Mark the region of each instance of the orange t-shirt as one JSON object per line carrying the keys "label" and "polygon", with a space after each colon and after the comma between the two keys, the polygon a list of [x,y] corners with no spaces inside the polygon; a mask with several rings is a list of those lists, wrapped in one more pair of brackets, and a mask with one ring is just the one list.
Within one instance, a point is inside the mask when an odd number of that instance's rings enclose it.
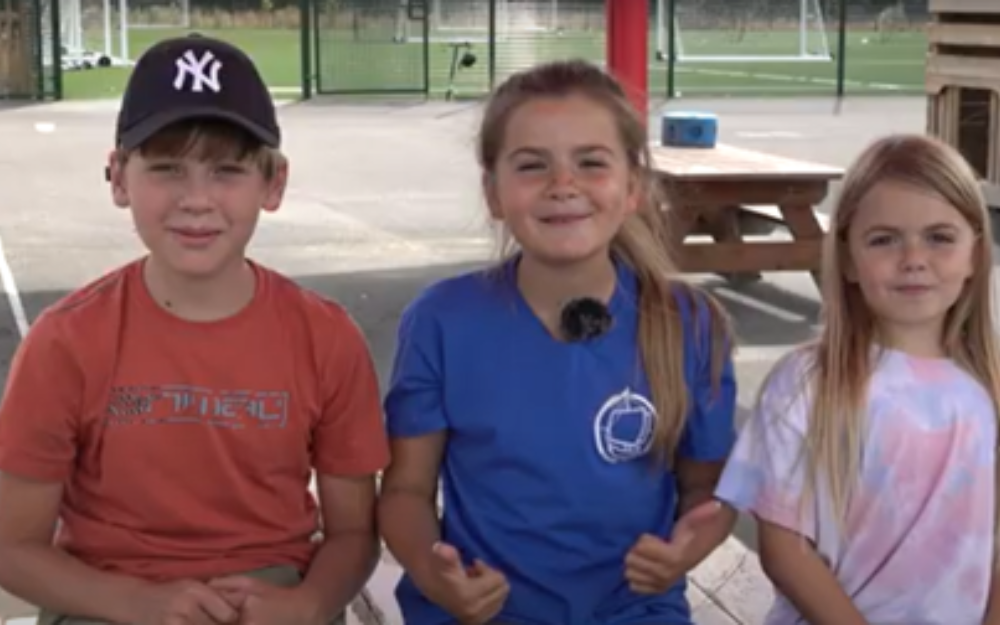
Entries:
{"label": "orange t-shirt", "polygon": [[152,580],[201,579],[280,564],[306,568],[316,547],[310,540],[319,527],[318,505],[308,489],[312,469],[326,475],[371,476],[387,464],[389,455],[376,374],[363,335],[342,307],[304,289],[281,275],[256,265],[257,287],[253,302],[233,317],[210,323],[185,322],[160,308],[146,291],[140,260],[74,292],[40,315],[14,357],[0,412],[0,471],[27,478],[65,482],[58,544],[89,565]]}

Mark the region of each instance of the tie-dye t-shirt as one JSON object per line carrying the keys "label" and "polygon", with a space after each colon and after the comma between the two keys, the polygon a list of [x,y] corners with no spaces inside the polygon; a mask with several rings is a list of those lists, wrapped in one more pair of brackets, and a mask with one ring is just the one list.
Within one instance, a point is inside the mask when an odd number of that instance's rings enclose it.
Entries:
{"label": "tie-dye t-shirt", "polygon": [[[716,492],[718,498],[763,520],[792,530],[811,540],[849,597],[870,623],[880,625],[982,625],[991,579],[993,537],[996,425],[994,408],[982,385],[951,361],[915,358],[889,349],[877,357],[867,404],[867,431],[859,486],[848,506],[845,524],[839,525],[821,491],[815,505],[800,506],[805,470],[800,458],[808,418],[809,392],[801,392],[809,351],[794,353],[778,365],[762,394],[759,406],[741,432]],[[766,625],[797,625],[805,622],[791,604],[778,593]]]}

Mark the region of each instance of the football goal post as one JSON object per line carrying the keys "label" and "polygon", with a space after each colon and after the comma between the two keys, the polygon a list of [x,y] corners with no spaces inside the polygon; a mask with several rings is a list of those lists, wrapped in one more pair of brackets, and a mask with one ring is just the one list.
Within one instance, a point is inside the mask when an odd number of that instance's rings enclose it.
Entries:
{"label": "football goal post", "polygon": [[675,54],[678,62],[713,62],[737,63],[744,62],[822,62],[832,60],[825,22],[819,0],[795,0],[796,10],[779,12],[771,9],[765,4],[736,0],[712,7],[699,0],[675,0],[673,20],[669,18],[669,0],[657,0],[654,19],[657,59],[664,60],[668,54],[670,37],[675,37]]}
{"label": "football goal post", "polygon": [[130,31],[144,28],[175,29],[180,33],[190,25],[189,0],[51,0],[59,3],[60,17],[60,34],[63,68],[68,70],[87,69],[99,67],[131,65],[133,61],[130,46]]}

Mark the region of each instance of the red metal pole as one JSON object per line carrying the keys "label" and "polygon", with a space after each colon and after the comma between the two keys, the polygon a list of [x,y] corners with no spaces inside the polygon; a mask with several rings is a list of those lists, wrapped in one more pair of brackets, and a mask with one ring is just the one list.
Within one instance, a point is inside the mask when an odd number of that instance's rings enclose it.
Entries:
{"label": "red metal pole", "polygon": [[648,114],[648,53],[649,17],[648,0],[606,0],[607,61],[609,70],[623,83],[634,105],[645,121]]}

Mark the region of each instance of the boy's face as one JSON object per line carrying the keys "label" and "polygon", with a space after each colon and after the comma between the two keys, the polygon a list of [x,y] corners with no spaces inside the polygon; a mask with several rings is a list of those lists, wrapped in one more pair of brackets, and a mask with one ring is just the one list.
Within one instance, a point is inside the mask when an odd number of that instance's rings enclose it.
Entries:
{"label": "boy's face", "polygon": [[283,160],[275,167],[273,176],[266,177],[254,157],[239,158],[240,149],[222,150],[200,145],[213,139],[201,137],[185,150],[144,149],[133,151],[124,162],[116,151],[111,154],[109,161],[113,199],[118,207],[130,207],[137,232],[152,256],[177,273],[192,277],[210,277],[243,262],[245,250],[254,232],[261,210],[276,211],[281,204],[287,180],[287,166]]}

